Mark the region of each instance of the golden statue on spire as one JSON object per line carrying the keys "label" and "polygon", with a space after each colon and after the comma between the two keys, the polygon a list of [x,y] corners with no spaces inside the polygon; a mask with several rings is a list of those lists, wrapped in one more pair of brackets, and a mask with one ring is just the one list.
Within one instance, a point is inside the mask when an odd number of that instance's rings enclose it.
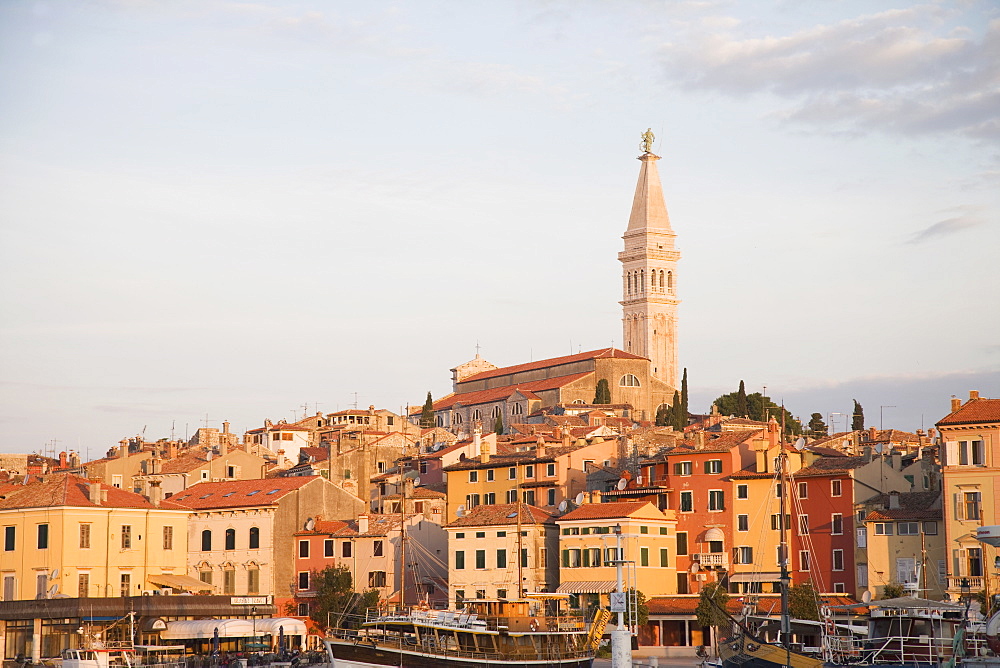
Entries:
{"label": "golden statue on spire", "polygon": [[650,128],[646,128],[648,130],[641,135],[642,139],[640,146],[641,150],[645,153],[651,153],[655,137]]}

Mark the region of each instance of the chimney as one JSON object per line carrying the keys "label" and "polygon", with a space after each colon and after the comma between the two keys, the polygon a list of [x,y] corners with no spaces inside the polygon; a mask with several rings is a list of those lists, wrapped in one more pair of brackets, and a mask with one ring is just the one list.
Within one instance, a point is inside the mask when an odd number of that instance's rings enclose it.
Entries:
{"label": "chimney", "polygon": [[159,480],[150,480],[150,501],[154,507],[159,507],[162,500],[162,490]]}
{"label": "chimney", "polygon": [[561,439],[562,437],[562,430],[560,426],[556,425],[553,430],[553,434],[555,439]]}
{"label": "chimney", "polygon": [[482,454],[482,430],[481,426],[477,421],[473,431],[473,448],[471,454],[472,457],[478,456]]}
{"label": "chimney", "polygon": [[902,471],[902,461],[901,463],[902,453],[893,449],[890,458],[891,462],[891,466],[894,470],[898,471]]}
{"label": "chimney", "polygon": [[862,455],[866,463],[870,463],[872,461],[873,451],[871,446],[865,446],[862,450]]}
{"label": "chimney", "polygon": [[169,441],[167,447],[167,459],[175,459],[177,456],[177,445],[176,441]]}
{"label": "chimney", "polygon": [[926,434],[923,429],[919,429],[915,432],[918,437],[918,445],[923,446],[926,442]]}
{"label": "chimney", "polygon": [[874,441],[877,439],[878,433],[877,429],[873,426],[868,429],[868,441]]}
{"label": "chimney", "polygon": [[[284,448],[277,451],[277,468],[282,469],[286,468],[286,461]],[[211,460],[211,451],[209,454],[209,460]]]}
{"label": "chimney", "polygon": [[546,456],[546,446],[545,439],[543,435],[539,435],[536,440],[536,457],[542,458]]}
{"label": "chimney", "polygon": [[567,447],[571,445],[572,441],[570,433],[568,429],[562,436],[562,446]]}
{"label": "chimney", "polygon": [[698,431],[695,435],[695,449],[703,449],[705,445],[705,435],[703,431]]}
{"label": "chimney", "polygon": [[161,467],[161,461],[158,453],[154,452],[154,453],[150,460],[150,473],[155,475],[160,473]]}
{"label": "chimney", "polygon": [[119,448],[120,452],[119,456],[123,458],[127,457],[128,453],[128,439],[123,439],[119,441]]}
{"label": "chimney", "polygon": [[953,396],[951,399],[951,412],[954,412],[960,409],[962,404],[961,400]]}
{"label": "chimney", "polygon": [[223,429],[222,433],[225,434],[229,434],[230,432],[230,422],[228,421],[223,421],[222,425]]}
{"label": "chimney", "polygon": [[358,530],[359,534],[367,534],[369,530],[369,516],[366,514],[362,514],[357,517],[358,526]]}
{"label": "chimney", "polygon": [[768,466],[769,461],[767,449],[756,450],[756,462],[755,473],[769,473]]}
{"label": "chimney", "polygon": [[900,504],[899,493],[896,491],[891,491],[889,494],[889,509],[900,509]]}
{"label": "chimney", "polygon": [[97,505],[101,505],[101,483],[93,481],[89,485],[89,491],[88,495],[91,502]]}
{"label": "chimney", "polygon": [[969,393],[969,401],[977,400],[980,398],[979,393],[979,391],[974,390],[970,390]]}
{"label": "chimney", "polygon": [[63,451],[59,453],[59,464],[60,468],[68,468],[68,463],[67,452]]}
{"label": "chimney", "polygon": [[490,462],[491,450],[489,443],[485,442],[481,442],[480,446],[481,460],[484,464]]}
{"label": "chimney", "polygon": [[228,452],[229,438],[225,435],[221,435],[219,441],[219,453],[220,457],[225,457]]}

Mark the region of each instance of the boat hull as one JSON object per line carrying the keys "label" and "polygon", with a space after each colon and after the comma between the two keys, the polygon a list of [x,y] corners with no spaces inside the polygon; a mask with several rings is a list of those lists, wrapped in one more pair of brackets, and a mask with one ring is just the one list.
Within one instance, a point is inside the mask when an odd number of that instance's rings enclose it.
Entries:
{"label": "boat hull", "polygon": [[450,668],[475,668],[485,666],[495,666],[499,668],[539,668],[554,666],[560,668],[592,668],[592,658],[540,658],[531,660],[520,658],[515,659],[472,657],[424,652],[416,650],[389,648],[376,646],[366,643],[342,642],[328,642],[333,668],[381,668],[385,667],[408,668],[437,668],[443,666]]}

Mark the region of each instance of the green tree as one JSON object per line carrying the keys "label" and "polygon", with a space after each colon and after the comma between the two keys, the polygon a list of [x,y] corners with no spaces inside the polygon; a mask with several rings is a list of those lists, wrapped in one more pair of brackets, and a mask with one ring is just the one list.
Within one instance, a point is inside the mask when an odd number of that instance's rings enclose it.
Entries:
{"label": "green tree", "polygon": [[[767,421],[770,417],[774,417],[779,424],[784,420],[786,435],[798,435],[802,433],[802,424],[789,412],[758,393],[754,393],[746,396],[749,419],[763,422]],[[738,405],[739,401],[739,392],[733,392],[715,399],[712,403],[717,406],[722,415],[740,416]]]}
{"label": "green tree", "polygon": [[748,399],[746,394],[744,380],[740,380],[739,388],[736,399],[736,403],[735,412],[732,414],[738,417],[750,417]]}
{"label": "green tree", "polygon": [[672,407],[665,404],[661,404],[656,411],[655,422],[655,426],[664,426],[671,425],[673,421],[672,414]]}
{"label": "green tree", "polygon": [[[355,591],[350,569],[345,566],[329,566],[321,571],[312,571],[311,580],[315,587],[316,595],[311,599],[310,618],[322,628],[332,625],[347,628],[358,626],[367,609],[378,605],[379,599],[378,591],[374,589],[359,593]],[[295,602],[290,602],[287,610],[289,614],[295,614]]]}
{"label": "green tree", "polygon": [[887,599],[898,598],[903,596],[905,591],[903,585],[894,581],[883,586],[883,592],[880,598],[884,600]]}
{"label": "green tree", "polygon": [[596,404],[611,404],[611,395],[607,379],[601,378],[596,385],[595,397],[593,403]]}
{"label": "green tree", "polygon": [[[695,611],[698,624],[704,627],[717,627],[729,625],[729,618],[721,611],[725,610],[730,597],[722,583],[716,582],[706,583],[700,592],[699,601]],[[712,604],[713,600],[716,605]]]}
{"label": "green tree", "polygon": [[431,428],[435,426],[435,420],[432,396],[429,390],[421,411],[420,424],[421,428]]}
{"label": "green tree", "polygon": [[823,437],[828,435],[828,428],[822,418],[822,414],[818,413],[813,413],[808,424],[809,431],[813,437]]}
{"label": "green tree", "polygon": [[689,404],[688,381],[688,375],[687,368],[684,368],[682,377],[681,396],[681,403],[684,415],[687,416],[689,413]]}
{"label": "green tree", "polygon": [[504,433],[504,429],[502,415],[498,414],[495,421],[494,430],[497,435],[501,435]]}
{"label": "green tree", "polygon": [[852,419],[852,431],[861,431],[865,429],[864,422],[864,415],[863,408],[859,402],[855,398],[854,403],[854,409]]}
{"label": "green tree", "polygon": [[801,584],[794,585],[789,588],[789,612],[792,617],[799,619],[820,621],[818,600],[816,591],[810,583],[805,582]]}
{"label": "green tree", "polygon": [[670,416],[671,420],[668,424],[674,427],[675,431],[683,432],[684,428],[687,423],[687,415],[684,411],[682,401],[679,393],[675,390],[673,397],[673,401]]}

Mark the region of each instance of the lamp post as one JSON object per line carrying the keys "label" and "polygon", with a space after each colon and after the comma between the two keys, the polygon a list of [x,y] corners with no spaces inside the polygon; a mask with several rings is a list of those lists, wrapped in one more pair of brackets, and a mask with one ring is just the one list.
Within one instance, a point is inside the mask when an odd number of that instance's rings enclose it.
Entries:
{"label": "lamp post", "polygon": [[256,606],[252,606],[250,610],[252,619],[253,631],[252,640],[254,649],[257,649],[256,624]]}

